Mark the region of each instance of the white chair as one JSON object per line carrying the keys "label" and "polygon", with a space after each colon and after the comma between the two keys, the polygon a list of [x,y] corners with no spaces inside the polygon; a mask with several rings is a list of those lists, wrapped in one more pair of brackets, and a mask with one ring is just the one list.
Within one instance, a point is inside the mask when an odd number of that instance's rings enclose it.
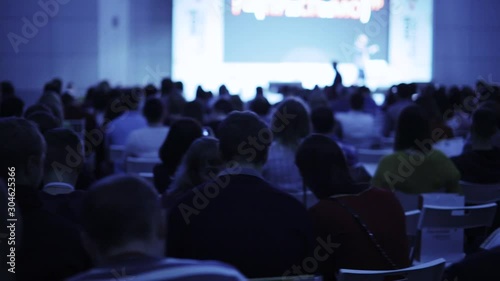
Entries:
{"label": "white chair", "polygon": [[461,181],[460,184],[465,197],[465,202],[468,204],[483,204],[499,202],[500,200],[500,183],[494,184],[478,184]]}
{"label": "white chair", "polygon": [[161,160],[157,158],[144,158],[128,157],[126,161],[126,172],[132,174],[148,173],[152,173],[153,169],[156,165],[161,163]]}
{"label": "white chair", "polygon": [[340,281],[383,281],[391,277],[402,277],[396,280],[412,281],[441,281],[446,261],[441,258],[432,261],[404,269],[394,270],[383,270],[379,271],[371,270],[363,270],[341,269],[336,280]]}
{"label": "white chair", "polygon": [[461,260],[465,255],[463,251],[464,241],[463,230],[478,227],[490,227],[495,216],[497,205],[494,203],[481,205],[464,207],[448,207],[428,205],[424,205],[421,212],[418,228],[421,231],[420,252],[417,259],[420,262],[425,262],[440,257],[444,258],[448,263],[452,263]]}
{"label": "white chair", "polygon": [[109,160],[114,163],[123,163],[125,146],[121,145],[111,145],[109,151]]}
{"label": "white chair", "polygon": [[154,174],[151,172],[142,172],[138,174],[139,176],[140,177],[148,181],[153,184],[154,184]]}
{"label": "white chair", "polygon": [[439,141],[433,145],[434,149],[440,150],[442,152],[449,157],[459,156],[462,152],[463,148],[465,142],[463,138],[454,138],[452,139],[447,139]]}
{"label": "white chair", "polygon": [[420,209],[420,203],[419,205],[420,195],[418,194],[409,194],[397,191],[394,192],[400,202],[405,212]]}
{"label": "white chair", "polygon": [[411,210],[413,211],[409,211],[405,212],[406,224],[406,232],[408,239],[410,251],[409,256],[411,261],[412,259],[413,261],[418,234],[418,225],[421,212],[420,210]]}
{"label": "white chair", "polygon": [[307,190],[305,194],[302,192],[294,193],[290,193],[290,195],[291,195],[302,203],[303,203],[306,208],[309,208],[316,204],[319,201],[313,193],[309,190]]}
{"label": "white chair", "polygon": [[387,155],[391,154],[393,152],[392,149],[358,149],[358,156],[359,162],[364,163],[377,163],[381,160],[380,159]]}
{"label": "white chair", "polygon": [[324,279],[320,276],[308,275],[302,275],[300,276],[282,276],[278,277],[262,278],[257,278],[249,279],[249,281],[321,281]]}

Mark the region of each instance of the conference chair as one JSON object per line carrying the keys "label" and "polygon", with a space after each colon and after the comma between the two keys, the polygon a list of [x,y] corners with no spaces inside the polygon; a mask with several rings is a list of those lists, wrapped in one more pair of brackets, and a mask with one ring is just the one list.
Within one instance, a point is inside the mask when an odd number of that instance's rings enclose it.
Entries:
{"label": "conference chair", "polygon": [[359,162],[364,163],[377,163],[381,160],[380,159],[387,155],[391,154],[393,152],[392,149],[358,149],[358,156]]}
{"label": "conference chair", "polygon": [[140,173],[152,173],[154,168],[156,165],[161,163],[161,160],[158,158],[144,158],[128,157],[126,161],[126,164],[125,171],[130,174],[135,174],[140,175]]}
{"label": "conference chair", "polygon": [[420,251],[417,257],[418,262],[426,262],[434,259],[438,257],[442,257],[449,263],[456,262],[464,258],[464,229],[468,229],[480,227],[490,227],[495,216],[497,205],[493,203],[481,205],[462,207],[450,207],[431,205],[424,205],[421,211],[418,228],[421,232]]}
{"label": "conference chair", "polygon": [[421,212],[420,210],[411,210],[413,211],[409,211],[405,212],[406,224],[406,232],[408,239],[410,251],[410,260],[412,261],[414,257],[414,253],[418,236],[418,225]]}
{"label": "conference chair", "polygon": [[417,281],[441,281],[445,266],[446,261],[441,258],[429,262],[407,268],[395,270],[364,270],[340,269],[337,279],[339,281],[377,281],[394,280]]}
{"label": "conference chair", "polygon": [[499,202],[500,200],[500,183],[492,184],[479,184],[460,181],[460,185],[462,188],[465,198],[465,202],[472,205],[479,204],[483,204]]}

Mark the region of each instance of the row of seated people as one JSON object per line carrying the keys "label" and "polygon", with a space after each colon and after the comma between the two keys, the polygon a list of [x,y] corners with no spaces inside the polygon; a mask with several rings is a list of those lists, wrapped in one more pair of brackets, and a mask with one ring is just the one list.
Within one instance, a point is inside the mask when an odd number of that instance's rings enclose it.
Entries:
{"label": "row of seated people", "polygon": [[[165,223],[169,233],[166,254],[171,257],[220,260],[232,265],[249,277],[277,276],[285,274],[320,273],[331,279],[338,268],[385,269],[408,266],[404,227],[404,214],[392,193],[353,181],[345,150],[331,137],[326,136],[334,130],[327,130],[321,135],[309,135],[307,106],[299,99],[287,99],[277,107],[270,124],[264,123],[260,117],[247,113],[232,113],[218,124],[216,138],[202,138],[201,125],[189,119],[181,120],[196,125],[200,134],[188,145],[185,157],[180,157],[181,167],[175,169],[172,186],[162,199],[163,207],[171,212]],[[82,210],[86,210],[82,199],[92,193],[73,200],[77,193],[68,192],[78,177],[84,158],[76,165],[68,160],[68,146],[79,152],[79,139],[66,129],[45,130],[46,151],[42,144],[37,148],[37,129],[19,120],[6,119],[1,131],[6,142],[2,149],[2,167],[15,166],[18,171],[17,198],[24,224],[22,237],[30,247],[25,248],[40,264],[33,267],[33,273],[48,274],[42,259],[35,258],[47,253],[43,248],[56,243],[49,230],[36,236],[44,221],[54,227],[57,213],[83,228],[95,242],[105,245],[124,238],[119,237],[128,231],[110,231],[118,227],[134,228],[140,221],[124,211],[111,212],[106,222],[97,220],[96,216],[124,206],[130,206],[119,193],[105,198],[117,197],[117,205],[105,205],[91,220],[99,227],[86,225]],[[290,160],[281,162],[291,168],[287,172],[297,177],[322,200],[307,213],[300,204],[276,189],[288,190],[279,186],[290,176],[285,174],[276,183],[265,172],[272,158],[273,145],[281,147],[277,154]],[[425,128],[426,119],[416,107],[407,107],[399,117],[400,121],[396,133],[396,140],[408,138],[400,127],[409,119],[405,128],[415,126]],[[312,272],[302,264],[305,259],[314,255],[313,251],[319,247],[329,253],[325,246],[340,246]],[[375,250],[370,253],[367,249],[378,249],[357,224],[345,204],[356,211],[365,221],[390,259]],[[79,261],[79,245],[62,242],[53,251],[74,251],[74,255],[67,256],[65,271],[77,268]],[[496,132],[496,120],[486,107],[476,111],[473,119],[490,121],[482,129],[490,139]],[[131,181],[133,186],[139,185],[137,179],[104,179],[105,186],[124,186]],[[98,246],[91,247],[94,264],[101,264],[106,255],[95,251]],[[118,235],[105,238],[91,231],[109,226],[110,233]],[[416,147],[429,163],[434,154]],[[289,134],[296,138],[296,143],[288,144],[280,139],[280,133],[285,133],[283,139],[290,140]],[[114,268],[104,268],[101,273],[121,272],[115,263]],[[144,255],[159,255],[153,252],[139,253],[137,262],[143,262]],[[126,259],[134,247],[128,245],[122,249]],[[452,170],[450,179],[457,182],[461,174]],[[386,213],[378,206],[368,203],[376,201],[387,208]],[[66,277],[70,274],[58,268],[53,271]],[[54,228],[66,233],[75,233],[68,228]],[[168,136],[176,132],[174,122],[170,128]],[[412,182],[417,179],[410,176],[404,182]],[[44,184],[42,192],[38,192],[42,180]],[[21,275],[31,273],[20,268]],[[21,264],[32,262],[21,258]],[[425,140],[419,135],[412,140]],[[472,143],[472,148],[485,148]],[[98,190],[99,183],[89,190]],[[457,192],[452,183],[449,190]],[[433,177],[425,176],[438,181],[440,176]],[[45,165],[45,173],[38,171]],[[397,166],[393,174],[400,174]],[[206,157],[214,161],[201,161]],[[153,98],[145,103],[155,103]],[[141,202],[137,208],[145,208]],[[378,187],[392,188],[382,184]],[[116,221],[122,214],[123,220]],[[136,209],[128,211],[141,213]],[[129,198],[141,198],[133,195]]]}

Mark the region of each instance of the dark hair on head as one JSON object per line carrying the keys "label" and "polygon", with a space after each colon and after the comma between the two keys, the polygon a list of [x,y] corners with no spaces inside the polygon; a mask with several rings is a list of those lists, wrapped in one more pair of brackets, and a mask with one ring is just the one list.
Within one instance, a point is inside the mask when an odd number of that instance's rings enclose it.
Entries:
{"label": "dark hair on head", "polygon": [[35,123],[38,127],[39,131],[43,134],[47,131],[53,129],[58,128],[62,125],[61,124],[57,117],[53,116],[52,114],[40,111],[32,114],[27,117],[26,119],[31,121]]}
{"label": "dark hair on head", "polygon": [[259,97],[264,95],[264,93],[263,88],[259,86],[259,87],[256,88],[256,97]]}
{"label": "dark hair on head", "polygon": [[222,161],[220,158],[218,147],[219,142],[217,139],[210,137],[201,137],[194,141],[186,152],[172,182],[173,194],[180,195],[189,190],[201,184],[210,179],[210,177],[218,174],[222,166]]}
{"label": "dark hair on head", "polygon": [[158,91],[156,87],[154,85],[151,84],[147,85],[144,89],[145,97],[148,98],[156,95]]}
{"label": "dark hair on head", "polygon": [[10,81],[4,81],[0,82],[0,93],[2,94],[3,98],[11,97],[15,96],[15,89],[13,85]]}
{"label": "dark hair on head", "polygon": [[[2,135],[2,140],[0,143],[0,169],[3,171],[7,171],[9,167],[15,167],[17,171],[26,168],[27,159],[31,156],[35,156],[40,157],[45,151],[45,141],[34,123],[22,118],[14,117],[8,117],[6,118],[0,118],[0,131]],[[5,178],[8,172],[0,173],[0,178],[6,179]]]}
{"label": "dark hair on head", "polygon": [[421,107],[415,105],[406,107],[401,113],[398,120],[397,124],[394,148],[395,151],[400,151],[410,149],[419,150],[423,149],[417,146],[417,141],[422,142],[431,138],[431,134],[430,123],[424,112]]}
{"label": "dark hair on head", "polygon": [[314,134],[305,138],[298,148],[296,153],[295,162],[304,181],[313,192],[319,199],[328,197],[336,193],[335,186],[343,187],[351,185],[353,183],[344,153],[337,143],[330,138],[326,136],[318,134]]}
{"label": "dark hair on head", "polygon": [[271,106],[268,100],[263,96],[258,96],[253,100],[251,101],[249,105],[249,109],[257,114],[257,115],[262,116],[267,116],[271,110]]}
{"label": "dark hair on head", "polygon": [[403,83],[397,85],[397,94],[400,99],[411,99],[412,95],[416,92],[414,90],[413,92],[413,87],[407,84]]}
{"label": "dark hair on head", "polygon": [[218,113],[225,114],[226,115],[233,111],[233,106],[230,102],[225,99],[219,99],[214,103],[213,108],[216,113]]}
{"label": "dark hair on head", "polygon": [[161,82],[161,92],[162,96],[165,96],[171,94],[174,87],[174,84],[170,77],[169,79],[168,77],[166,78],[164,78]]}
{"label": "dark hair on head", "polygon": [[153,123],[157,123],[162,122],[163,117],[164,109],[163,103],[157,98],[148,98],[143,108],[143,114],[146,119],[148,123],[152,124]]}
{"label": "dark hair on head", "polygon": [[192,118],[196,120],[201,124],[205,123],[204,122],[204,110],[203,105],[200,101],[195,100],[185,104],[183,109],[182,114],[183,117]]}
{"label": "dark hair on head", "polygon": [[61,96],[61,100],[64,107],[70,106],[71,105],[75,102],[75,98],[69,93],[65,93]]}
{"label": "dark hair on head", "polygon": [[168,96],[167,109],[168,114],[174,115],[181,114],[183,111],[186,104],[186,101],[182,95],[178,94],[172,94]]}
{"label": "dark hair on head", "polygon": [[9,97],[9,98],[2,100],[0,104],[0,117],[11,117],[9,116],[21,117],[23,113],[24,105],[24,103],[20,98],[16,97]]}
{"label": "dark hair on head", "polygon": [[25,112],[24,113],[24,117],[26,118],[30,116],[32,114],[39,112],[44,112],[50,114],[52,114],[52,112],[50,108],[46,105],[37,103],[27,108]]}
{"label": "dark hair on head", "polygon": [[181,92],[184,90],[184,86],[182,82],[180,81],[176,81],[174,84],[175,89],[176,89]]}
{"label": "dark hair on head", "polygon": [[489,139],[496,133],[498,129],[497,124],[497,117],[495,112],[486,107],[481,107],[475,111],[472,116],[472,125],[471,130],[474,136],[478,137],[482,139]]}
{"label": "dark hair on head", "polygon": [[230,95],[230,94],[226,86],[224,84],[220,86],[219,89],[218,94],[219,92],[219,96],[226,96]]}
{"label": "dark hair on head", "polygon": [[177,169],[185,153],[193,141],[203,136],[203,129],[199,122],[191,118],[180,118],[173,123],[170,128],[167,136],[159,151],[159,156],[167,170],[169,175],[173,175]]}
{"label": "dark hair on head", "polygon": [[141,102],[141,91],[137,89],[133,88],[134,89],[125,89],[123,92],[122,100],[123,104],[128,110],[132,110],[133,111],[138,110]]}
{"label": "dark hair on head", "polygon": [[355,110],[360,111],[364,110],[365,102],[365,98],[363,92],[359,89],[351,95],[349,100],[351,109]]}
{"label": "dark hair on head", "polygon": [[231,95],[229,98],[229,100],[232,105],[234,110],[241,111],[243,111],[244,107],[244,104],[239,95]]}
{"label": "dark hair on head", "polygon": [[[71,130],[63,128],[57,128],[46,131],[44,135],[47,147],[45,163],[45,169],[48,170],[52,169],[53,172],[61,172],[61,166],[66,168],[64,168],[65,173],[69,172],[75,175],[79,174],[84,164],[85,158],[82,143],[79,137]],[[68,155],[72,155],[73,161],[77,162],[77,165],[67,165],[67,159]],[[73,158],[78,157],[78,160]],[[57,163],[57,166],[54,164]]]}
{"label": "dark hair on head", "polygon": [[489,101],[483,102],[484,103],[480,104],[479,109],[486,109],[494,112],[495,114],[497,125],[497,126],[500,131],[500,103],[491,100],[487,100]]}
{"label": "dark hair on head", "polygon": [[[243,162],[256,165],[263,165],[267,160],[268,149],[273,139],[273,135],[271,131],[267,126],[255,113],[248,111],[241,112],[233,111],[220,123],[218,128],[219,146],[219,150],[224,161],[228,162],[233,161]],[[255,139],[255,142],[250,141]]]}
{"label": "dark hair on head", "polygon": [[311,114],[311,119],[314,131],[314,132],[322,134],[326,134],[332,132],[334,128],[335,124],[334,113],[329,107],[322,106],[324,107],[319,107],[313,110]]}
{"label": "dark hair on head", "polygon": [[271,122],[271,127],[273,130],[276,140],[284,145],[291,146],[293,147],[298,145],[301,139],[310,134],[311,128],[311,123],[309,113],[307,107],[304,102],[296,98],[288,98],[279,104],[274,113]]}
{"label": "dark hair on head", "polygon": [[128,175],[115,175],[100,180],[90,187],[83,199],[82,214],[82,226],[84,231],[87,235],[97,246],[101,252],[105,253],[114,248],[118,248],[130,242],[137,241],[146,241],[155,236],[160,237],[164,234],[164,229],[160,228],[162,217],[162,209],[159,199],[159,195],[151,184],[141,178]]}
{"label": "dark hair on head", "polygon": [[61,79],[59,78],[54,78],[51,82],[56,90],[56,91],[58,94],[62,94],[63,83]]}
{"label": "dark hair on head", "polygon": [[45,83],[43,90],[44,93],[53,93],[60,94],[60,90],[59,85],[56,84],[52,81]]}

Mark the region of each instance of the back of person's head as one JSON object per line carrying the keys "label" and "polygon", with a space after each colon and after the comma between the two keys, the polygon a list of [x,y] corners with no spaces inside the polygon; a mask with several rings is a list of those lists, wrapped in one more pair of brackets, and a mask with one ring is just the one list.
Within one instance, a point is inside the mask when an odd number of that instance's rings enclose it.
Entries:
{"label": "back of person's head", "polygon": [[0,95],[4,98],[13,97],[15,96],[15,89],[13,85],[10,81],[3,81],[1,82],[0,83],[0,93],[3,95]]}
{"label": "back of person's head", "polygon": [[328,100],[325,94],[321,91],[312,91],[314,92],[309,92],[311,93],[307,95],[307,102],[309,106],[310,109],[313,110],[318,107],[328,106],[329,104]]}
{"label": "back of person's head", "polygon": [[134,111],[138,111],[141,101],[141,91],[142,90],[133,88],[131,89],[124,89],[123,92],[122,103],[123,101],[124,106],[126,106],[128,110]]}
{"label": "back of person's head", "polygon": [[51,114],[52,113],[48,113],[41,111],[30,114],[26,119],[33,122],[37,125],[37,126],[40,132],[43,134],[49,130],[61,127],[61,123],[58,118]]}
{"label": "back of person's head", "polygon": [[226,115],[233,111],[233,106],[228,100],[224,99],[219,99],[214,103],[213,108],[214,112],[217,112],[215,113]]}
{"label": "back of person's head", "polygon": [[148,255],[162,256],[165,234],[164,215],[160,204],[159,195],[151,184],[140,178],[128,175],[115,175],[100,180],[90,187],[83,200],[82,215],[82,225],[87,243],[87,248],[92,249],[93,254],[97,254],[97,258],[105,258],[110,255],[124,254],[123,251],[131,251],[128,245],[145,246],[141,249],[134,249]]}
{"label": "back of person's head", "polygon": [[181,94],[182,94],[184,90],[184,87],[183,82],[179,81],[177,81],[174,83],[174,87],[180,95]]}
{"label": "back of person's head", "polygon": [[54,81],[49,81],[44,85],[43,92],[46,93],[55,93],[59,95],[59,89],[58,85],[53,82]]}
{"label": "back of person's head", "polygon": [[170,78],[164,78],[161,83],[161,92],[162,96],[166,96],[172,93],[174,87],[174,83],[173,82]]}
{"label": "back of person's head", "polygon": [[64,107],[67,107],[73,105],[75,101],[75,99],[70,93],[66,92],[61,96],[61,100]]}
{"label": "back of person's head", "polygon": [[491,100],[488,100],[488,101],[481,103],[478,109],[487,109],[494,112],[496,117],[497,127],[500,131],[500,102],[496,102]]}
{"label": "back of person's head", "polygon": [[271,110],[271,106],[268,100],[263,96],[261,96],[257,95],[255,99],[251,101],[249,105],[249,109],[257,114],[257,115],[262,116],[267,116]]}
{"label": "back of person's head", "polygon": [[180,115],[183,111],[186,104],[186,101],[182,95],[178,94],[172,94],[168,97],[167,110],[168,114],[173,115]]}
{"label": "back of person's head", "polygon": [[144,88],[144,93],[146,98],[153,97],[157,94],[158,90],[157,89],[154,85],[150,84]]}
{"label": "back of person's head", "polygon": [[335,124],[334,113],[329,107],[320,107],[315,109],[314,109],[311,114],[311,119],[313,128],[315,133],[323,134],[327,134],[332,132],[334,128]]}
{"label": "back of person's head", "polygon": [[333,195],[335,188],[340,189],[354,183],[349,173],[349,169],[343,152],[337,143],[330,138],[326,136],[318,134],[314,134],[305,138],[298,148],[296,154],[295,162],[305,183],[318,198],[324,198]]}
{"label": "back of person's head", "polygon": [[164,107],[162,102],[157,98],[148,98],[143,108],[143,114],[149,124],[153,124],[160,123],[163,121],[164,113]]}
{"label": "back of person's head", "polygon": [[406,100],[411,99],[412,95],[415,93],[412,88],[413,87],[408,84],[402,83],[398,85],[397,86],[397,94],[400,99]]}
{"label": "back of person's head", "polygon": [[264,96],[264,92],[262,86],[261,88],[260,86],[256,88],[256,97],[260,97]]}
{"label": "back of person's head", "polygon": [[203,136],[203,129],[199,122],[191,118],[180,118],[171,125],[167,136],[159,151],[159,156],[163,163],[167,169],[169,174],[173,175],[177,169],[185,153],[194,141]]}
{"label": "back of person's head", "polygon": [[243,111],[244,107],[244,104],[239,95],[230,95],[229,98],[229,100],[232,105],[233,109],[239,111]]}
{"label": "back of person's head", "polygon": [[484,140],[488,140],[496,133],[498,129],[497,124],[497,117],[494,111],[487,107],[480,107],[473,113],[472,118],[472,125],[471,129],[473,137],[478,138]]}
{"label": "back of person's head", "polygon": [[[46,152],[45,167],[45,175],[53,178],[54,175],[61,183],[68,174],[75,183],[78,176],[84,164],[84,153],[81,140],[72,130],[61,128],[55,128],[57,129],[52,129],[45,132],[44,136],[47,148]],[[71,158],[71,163],[67,160]]]}
{"label": "back of person's head", "polygon": [[46,105],[42,104],[35,104],[29,107],[28,107],[24,113],[24,117],[26,118],[30,116],[30,115],[38,112],[42,112],[50,114],[52,114],[52,112],[50,108]]}
{"label": "back of person's head", "polygon": [[218,147],[219,142],[217,139],[210,137],[201,137],[194,141],[186,152],[177,171],[172,184],[175,194],[181,194],[190,189],[214,178],[219,172],[222,166],[222,161],[220,158]]}
{"label": "back of person's head", "polygon": [[54,78],[50,83],[52,84],[54,88],[56,93],[61,94],[62,94],[63,83],[61,79],[59,78]]}
{"label": "back of person's head", "polygon": [[0,178],[6,179],[7,173],[9,167],[15,167],[16,181],[17,185],[26,184],[34,188],[38,188],[41,180],[43,169],[43,164],[46,146],[43,138],[36,126],[31,122],[21,118],[11,117],[0,118],[0,130],[2,137],[0,144],[0,166],[1,170],[6,172],[0,174]]}
{"label": "back of person's head", "polygon": [[362,90],[359,89],[351,95],[349,100],[351,109],[357,111],[363,111],[364,109],[365,101],[365,97]]}
{"label": "back of person's head", "polygon": [[311,122],[307,106],[300,99],[294,98],[287,98],[278,105],[272,117],[271,124],[271,129],[273,130],[276,141],[277,141],[284,145],[291,146],[297,146],[300,140],[310,134],[311,128]]}
{"label": "back of person's head", "polygon": [[43,104],[47,106],[51,109],[52,113],[52,115],[58,119],[61,125],[64,118],[63,105],[61,99],[61,98],[57,93],[51,92],[45,92],[40,98],[38,102],[38,103]]}
{"label": "back of person's head", "polygon": [[224,84],[220,86],[219,89],[218,93],[219,97],[227,96],[230,95],[230,94],[226,86]]}
{"label": "back of person's head", "polygon": [[398,151],[410,149],[419,150],[423,150],[417,144],[431,139],[431,132],[430,123],[423,110],[420,106],[413,105],[405,108],[400,115],[397,123],[394,150]]}
{"label": "back of person's head", "polygon": [[17,117],[21,117],[23,113],[24,105],[24,103],[20,98],[16,97],[9,97],[9,98],[2,100],[1,99],[0,108],[0,117],[8,117],[12,116]]}
{"label": "back of person's head", "polygon": [[185,104],[182,112],[182,116],[187,118],[191,118],[196,120],[201,124],[205,123],[204,122],[204,110],[203,105],[200,101],[196,100],[195,100]]}
{"label": "back of person's head", "polygon": [[223,161],[227,162],[234,161],[244,164],[256,166],[263,166],[267,160],[268,149],[273,139],[273,135],[271,131],[267,126],[255,113],[247,111],[242,112],[234,111],[228,115],[226,119],[221,122],[218,128],[219,145],[219,149]]}

